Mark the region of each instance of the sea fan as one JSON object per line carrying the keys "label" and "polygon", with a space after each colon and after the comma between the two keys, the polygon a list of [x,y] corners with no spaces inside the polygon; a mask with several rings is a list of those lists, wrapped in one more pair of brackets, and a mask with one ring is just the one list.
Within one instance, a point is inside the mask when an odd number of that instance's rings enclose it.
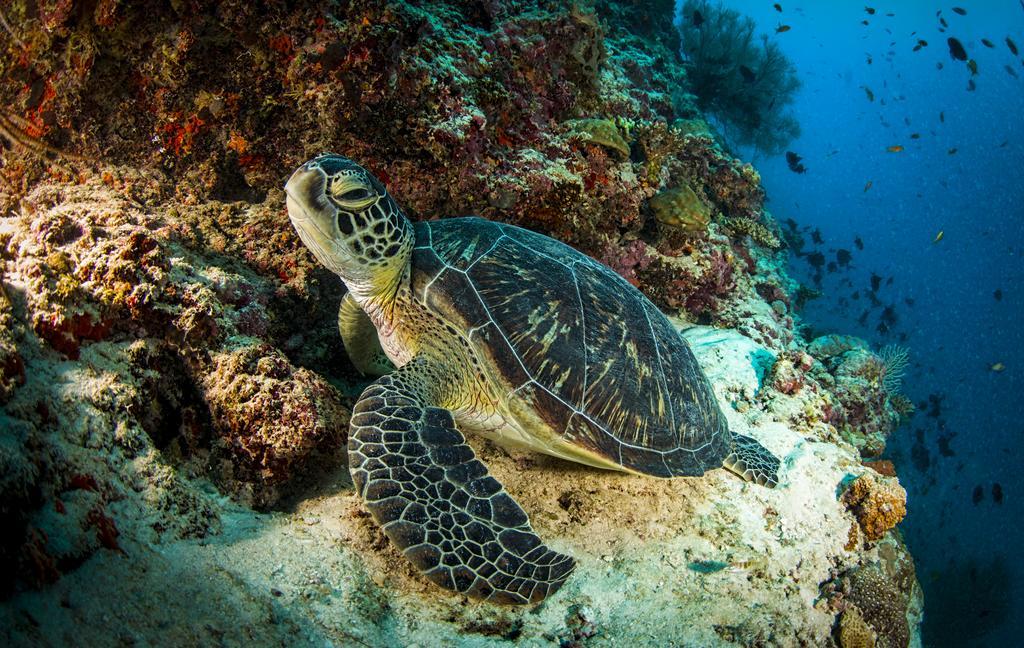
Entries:
{"label": "sea fan", "polygon": [[886,346],[880,350],[879,355],[883,363],[882,384],[888,394],[896,394],[900,387],[909,359],[909,350],[899,345],[892,344]]}
{"label": "sea fan", "polygon": [[753,20],[721,5],[712,5],[706,0],[686,0],[676,19],[681,38],[681,47],[691,91],[696,95],[698,106],[716,119],[728,138],[741,145],[749,145],[770,154],[780,154],[800,132],[799,124],[788,110],[801,84],[791,61],[774,42],[769,41],[766,36],[756,37]]}

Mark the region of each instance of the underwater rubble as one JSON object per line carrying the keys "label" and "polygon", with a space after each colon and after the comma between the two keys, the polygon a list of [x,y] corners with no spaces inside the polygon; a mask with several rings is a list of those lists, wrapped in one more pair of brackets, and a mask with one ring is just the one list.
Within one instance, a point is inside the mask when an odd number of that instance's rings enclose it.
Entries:
{"label": "underwater rubble", "polygon": [[[734,157],[697,110],[681,65],[673,2],[425,2],[171,3],[142,7],[122,3],[15,2],[2,8],[7,31],[0,39],[0,425],[0,534],[2,639],[6,645],[244,643],[309,645],[920,645],[921,592],[898,528],[907,495],[879,456],[906,409],[892,357],[846,335],[804,339],[783,242],[755,168]],[[552,547],[577,558],[577,571],[557,594],[533,609],[469,603],[422,580],[368,517],[354,494],[344,454],[350,408],[365,382],[348,360],[337,333],[337,309],[345,288],[304,249],[287,219],[281,186],[294,167],[325,149],[344,153],[377,174],[413,220],[475,214],[549,234],[604,262],[671,314],[709,377],[731,429],[752,435],[785,461],[779,488],[765,490],[717,469],[700,478],[660,480],[604,471],[469,440]]]}

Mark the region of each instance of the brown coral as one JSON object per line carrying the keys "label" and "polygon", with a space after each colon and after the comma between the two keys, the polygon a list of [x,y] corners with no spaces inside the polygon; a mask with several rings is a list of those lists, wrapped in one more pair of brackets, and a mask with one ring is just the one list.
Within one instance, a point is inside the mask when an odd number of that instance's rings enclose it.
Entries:
{"label": "brown coral", "polygon": [[837,629],[837,637],[840,648],[875,648],[877,636],[865,620],[856,606],[850,605],[841,615]]}
{"label": "brown coral", "polygon": [[593,118],[574,120],[569,123],[571,136],[575,139],[599,145],[618,153],[621,158],[628,159],[630,154],[630,147],[620,130],[612,120]]}
{"label": "brown coral", "polygon": [[896,479],[887,479],[873,473],[865,473],[852,482],[842,497],[844,504],[853,512],[868,541],[877,541],[900,522],[906,514],[906,492]]}
{"label": "brown coral", "polygon": [[705,233],[710,220],[710,210],[700,199],[689,186],[685,185],[680,187],[663,191],[654,196],[648,203],[657,220],[666,225],[680,229],[692,234]]}

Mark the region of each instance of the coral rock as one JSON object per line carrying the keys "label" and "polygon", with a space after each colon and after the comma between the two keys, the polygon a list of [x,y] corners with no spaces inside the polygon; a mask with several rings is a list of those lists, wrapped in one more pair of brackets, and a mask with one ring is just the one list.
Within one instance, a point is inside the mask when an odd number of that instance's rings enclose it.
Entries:
{"label": "coral rock", "polygon": [[885,479],[872,473],[865,473],[852,482],[841,498],[855,516],[868,541],[877,541],[900,522],[906,514],[906,492],[895,479]]}
{"label": "coral rock", "polygon": [[251,490],[255,505],[264,506],[274,503],[280,495],[277,486],[302,474],[319,460],[334,458],[335,462],[344,450],[349,413],[341,405],[342,395],[320,376],[308,370],[294,367],[281,353],[267,346],[248,346],[214,358],[214,370],[204,381],[205,396],[209,404],[215,427],[232,458],[232,478],[240,490]]}

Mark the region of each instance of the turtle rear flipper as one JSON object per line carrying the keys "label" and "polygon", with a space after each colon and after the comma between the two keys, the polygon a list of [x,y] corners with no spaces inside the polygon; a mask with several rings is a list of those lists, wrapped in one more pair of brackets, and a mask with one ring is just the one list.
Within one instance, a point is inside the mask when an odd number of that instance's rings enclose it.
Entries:
{"label": "turtle rear flipper", "polygon": [[723,461],[724,467],[747,480],[769,488],[774,488],[778,483],[778,474],[780,466],[780,460],[756,440],[751,437],[734,433],[732,450]]}
{"label": "turtle rear flipper", "polygon": [[559,588],[575,568],[573,560],[546,547],[532,529],[525,513],[475,456],[448,410],[431,406],[440,372],[421,356],[367,387],[353,409],[349,442],[349,457],[353,480],[370,513],[389,538],[420,571],[436,584],[478,599],[521,604],[540,601]]}

